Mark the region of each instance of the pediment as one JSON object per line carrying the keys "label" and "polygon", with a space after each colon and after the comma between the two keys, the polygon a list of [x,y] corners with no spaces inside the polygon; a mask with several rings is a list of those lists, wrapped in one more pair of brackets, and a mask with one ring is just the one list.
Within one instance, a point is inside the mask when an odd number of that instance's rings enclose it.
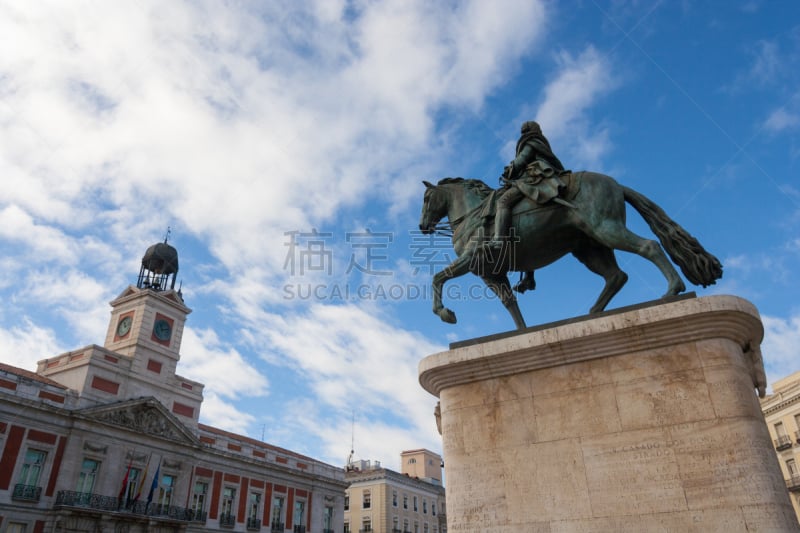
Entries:
{"label": "pediment", "polygon": [[154,398],[148,397],[79,410],[76,413],[101,423],[124,428],[139,433],[183,443],[189,445],[200,445],[197,437],[159,402]]}

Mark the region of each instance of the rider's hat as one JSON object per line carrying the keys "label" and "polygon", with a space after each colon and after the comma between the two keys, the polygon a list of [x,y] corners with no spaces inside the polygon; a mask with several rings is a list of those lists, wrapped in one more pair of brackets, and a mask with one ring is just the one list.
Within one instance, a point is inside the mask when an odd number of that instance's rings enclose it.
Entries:
{"label": "rider's hat", "polygon": [[521,129],[521,133],[537,132],[541,133],[541,127],[537,122],[533,121],[527,121],[522,124]]}

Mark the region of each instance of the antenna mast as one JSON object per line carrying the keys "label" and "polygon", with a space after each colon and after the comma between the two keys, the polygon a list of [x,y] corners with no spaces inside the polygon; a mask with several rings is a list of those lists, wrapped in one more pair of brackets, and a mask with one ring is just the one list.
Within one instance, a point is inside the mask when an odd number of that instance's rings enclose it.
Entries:
{"label": "antenna mast", "polygon": [[351,429],[351,448],[350,453],[348,457],[346,466],[348,470],[352,469],[352,464],[354,456],[354,411],[352,412]]}

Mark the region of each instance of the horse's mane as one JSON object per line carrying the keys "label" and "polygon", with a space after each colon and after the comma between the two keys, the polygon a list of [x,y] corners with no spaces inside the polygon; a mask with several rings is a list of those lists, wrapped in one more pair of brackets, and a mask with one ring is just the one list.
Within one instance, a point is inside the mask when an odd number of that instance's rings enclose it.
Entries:
{"label": "horse's mane", "polygon": [[475,179],[467,179],[460,177],[447,177],[440,180],[436,185],[441,185],[461,183],[464,183],[464,188],[472,190],[477,193],[481,197],[486,197],[494,190],[481,180]]}

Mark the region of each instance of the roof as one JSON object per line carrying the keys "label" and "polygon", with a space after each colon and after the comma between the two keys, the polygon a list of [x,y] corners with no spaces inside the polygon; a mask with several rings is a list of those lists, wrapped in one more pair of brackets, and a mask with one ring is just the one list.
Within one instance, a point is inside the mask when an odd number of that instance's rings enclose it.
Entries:
{"label": "roof", "polygon": [[69,390],[67,387],[49,378],[40,375],[34,372],[0,362],[0,371],[12,374],[55,387],[65,390]]}
{"label": "roof", "polygon": [[198,423],[198,430],[234,439],[260,448],[270,450],[289,456],[311,462],[322,463],[319,460],[279,447],[242,435],[237,434],[230,432],[204,424]]}

